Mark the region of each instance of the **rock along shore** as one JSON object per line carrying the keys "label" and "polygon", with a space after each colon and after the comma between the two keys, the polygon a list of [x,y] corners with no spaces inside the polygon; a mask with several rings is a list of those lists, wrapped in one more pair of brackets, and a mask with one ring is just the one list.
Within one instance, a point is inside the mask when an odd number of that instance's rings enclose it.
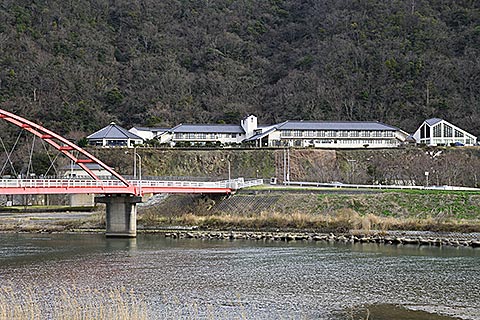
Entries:
{"label": "rock along shore", "polygon": [[216,239],[221,240],[245,240],[268,241],[279,241],[288,242],[292,241],[327,242],[360,243],[373,243],[397,245],[438,246],[470,247],[475,248],[480,247],[480,239],[477,238],[469,239],[465,236],[439,236],[437,237],[389,235],[381,235],[377,234],[373,235],[360,235],[346,234],[336,235],[332,233],[328,234],[297,232],[237,232],[189,231],[175,231],[173,232],[164,232],[164,236],[168,238],[186,238],[212,240]]}

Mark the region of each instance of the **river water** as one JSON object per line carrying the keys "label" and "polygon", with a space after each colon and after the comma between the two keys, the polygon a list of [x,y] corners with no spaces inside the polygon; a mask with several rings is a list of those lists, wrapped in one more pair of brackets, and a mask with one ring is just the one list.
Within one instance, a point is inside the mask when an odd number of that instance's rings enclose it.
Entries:
{"label": "river water", "polygon": [[[86,295],[82,288],[98,292],[119,288],[131,293],[145,304],[150,319],[361,319],[366,309],[377,315],[373,319],[480,319],[480,249],[469,248],[401,246],[369,244],[343,244],[333,243],[232,241],[164,238],[158,235],[141,235],[136,239],[106,239],[103,235],[81,234],[0,234],[0,286],[10,288],[19,295],[27,291],[40,293],[38,300],[43,300],[45,306],[54,308],[51,301],[65,289],[72,295]],[[426,312],[437,314],[429,316]]]}

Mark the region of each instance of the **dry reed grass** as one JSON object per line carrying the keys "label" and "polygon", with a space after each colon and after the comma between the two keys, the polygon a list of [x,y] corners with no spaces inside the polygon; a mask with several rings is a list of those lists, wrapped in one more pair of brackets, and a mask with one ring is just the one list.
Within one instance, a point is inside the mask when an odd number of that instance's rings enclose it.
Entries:
{"label": "dry reed grass", "polygon": [[207,215],[198,215],[191,213],[174,216],[165,216],[151,212],[140,217],[142,225],[157,226],[179,225],[196,226],[206,229],[249,229],[254,230],[277,229],[296,229],[305,230],[312,229],[321,231],[344,232],[352,230],[358,230],[367,233],[373,230],[422,230],[445,231],[475,231],[475,225],[470,225],[471,221],[461,221],[453,219],[439,219],[419,217],[390,217],[376,215],[371,213],[363,215],[350,208],[339,208],[328,213],[314,214],[296,211],[289,213],[270,211],[265,211],[258,214],[242,214],[214,213]]}
{"label": "dry reed grass", "polygon": [[13,289],[12,285],[0,288],[0,320],[15,319],[48,319],[71,320],[110,319],[129,320],[127,319],[140,320],[147,319],[147,309],[145,304],[136,298],[134,292],[123,289],[115,289],[104,292],[96,290],[86,289],[63,289],[50,301],[44,301],[44,293],[31,289],[27,289],[20,292]]}

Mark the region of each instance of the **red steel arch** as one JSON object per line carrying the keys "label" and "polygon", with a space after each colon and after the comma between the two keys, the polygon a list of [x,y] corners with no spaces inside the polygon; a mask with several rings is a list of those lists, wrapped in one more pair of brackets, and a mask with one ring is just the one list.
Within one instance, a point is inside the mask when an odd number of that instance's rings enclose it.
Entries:
{"label": "red steel arch", "polygon": [[[31,133],[40,138],[49,144],[69,158],[78,165],[94,179],[98,181],[101,180],[85,165],[88,163],[96,163],[109,172],[126,186],[131,187],[130,183],[124,178],[104,163],[94,156],[70,141],[59,135],[37,124],[5,110],[0,109],[0,118],[17,126]],[[70,151],[78,151],[84,158],[78,158]]]}

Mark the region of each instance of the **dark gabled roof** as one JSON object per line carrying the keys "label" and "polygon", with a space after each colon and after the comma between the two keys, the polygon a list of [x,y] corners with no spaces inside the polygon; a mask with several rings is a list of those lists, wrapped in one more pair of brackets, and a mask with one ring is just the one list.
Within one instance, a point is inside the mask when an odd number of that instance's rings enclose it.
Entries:
{"label": "dark gabled roof", "polygon": [[370,121],[305,121],[287,121],[282,124],[278,124],[277,128],[281,130],[369,130],[373,131],[377,130],[388,131],[396,131],[400,129],[380,122]]}
{"label": "dark gabled roof", "polygon": [[168,131],[175,133],[245,133],[244,129],[239,125],[231,125],[209,124],[181,124]]}
{"label": "dark gabled roof", "polygon": [[443,119],[437,118],[433,118],[425,120],[425,124],[426,123],[430,126],[432,126],[442,121],[443,121]]}
{"label": "dark gabled roof", "polygon": [[91,140],[98,139],[133,139],[142,140],[144,139],[134,134],[112,122],[112,123],[96,132],[88,136],[87,139]]}
{"label": "dark gabled roof", "polygon": [[256,134],[253,136],[245,140],[245,142],[254,141],[260,139],[261,139],[277,129],[276,127],[273,127],[268,130],[264,132]]}

